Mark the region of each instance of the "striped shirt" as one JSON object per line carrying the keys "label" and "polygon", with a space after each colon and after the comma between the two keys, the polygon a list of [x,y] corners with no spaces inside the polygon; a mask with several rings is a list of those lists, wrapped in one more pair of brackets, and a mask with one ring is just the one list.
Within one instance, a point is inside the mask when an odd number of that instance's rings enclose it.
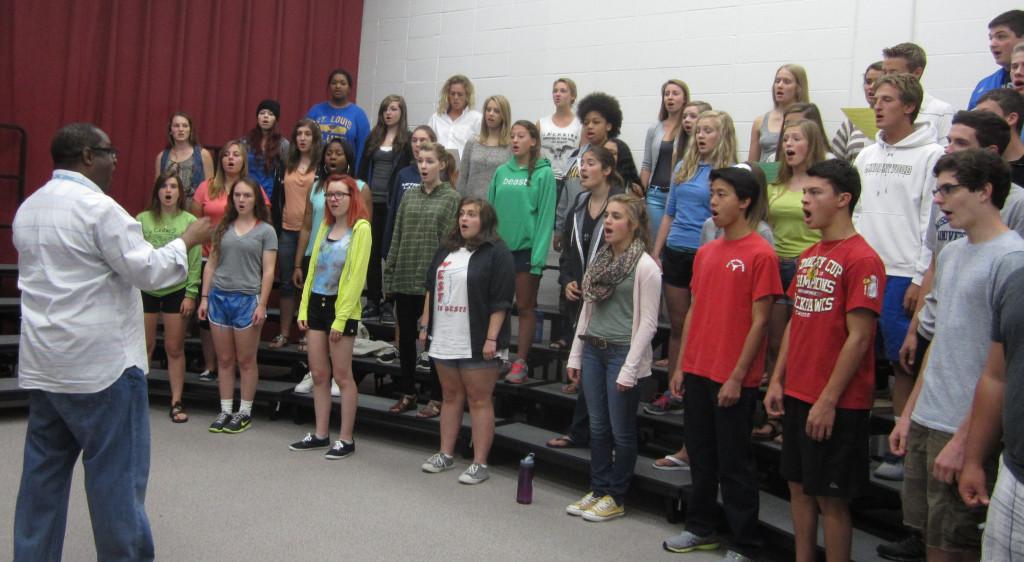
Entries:
{"label": "striped shirt", "polygon": [[426,270],[442,241],[451,231],[454,226],[461,197],[448,182],[443,182],[428,194],[421,186],[407,190],[403,197],[397,215],[391,244],[384,271],[384,292],[418,295],[424,294]]}

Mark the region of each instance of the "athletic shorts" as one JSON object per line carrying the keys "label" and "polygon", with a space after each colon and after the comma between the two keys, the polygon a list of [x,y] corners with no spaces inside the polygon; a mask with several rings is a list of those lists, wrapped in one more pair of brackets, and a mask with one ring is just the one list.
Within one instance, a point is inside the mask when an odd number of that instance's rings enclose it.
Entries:
{"label": "athletic shorts", "polygon": [[[904,476],[902,502],[904,525],[922,531],[927,546],[955,552],[980,551],[982,531],[978,528],[986,519],[985,507],[969,508],[960,497],[957,483],[947,484],[934,478],[933,469],[935,459],[953,435],[929,428],[912,421],[907,440],[907,453],[904,459]],[[986,487],[991,493],[996,475],[995,457],[985,464]]]}
{"label": "athletic shorts", "polygon": [[[324,295],[311,292],[307,309],[307,324],[309,329],[324,332],[330,332],[336,317],[335,305],[336,301],[336,295]],[[358,319],[349,319],[346,323],[342,334],[345,336],[355,336],[358,328]]]}
{"label": "athletic shorts", "polygon": [[207,315],[210,324],[220,327],[231,328],[237,330],[245,330],[253,324],[253,316],[259,303],[258,295],[252,295],[236,292],[221,291],[215,288],[209,293]]}
{"label": "athletic shorts", "polygon": [[157,297],[142,291],[143,312],[147,314],[163,313],[170,314],[180,313],[181,305],[185,297],[185,287],[167,295]]}
{"label": "athletic shorts", "polygon": [[891,361],[899,361],[899,352],[910,326],[911,319],[904,310],[903,305],[904,296],[911,283],[911,278],[907,277],[887,276],[881,314],[878,321],[878,332],[880,339],[880,349],[882,358]]}
{"label": "athletic shorts", "polygon": [[674,287],[686,289],[690,287],[693,271],[693,266],[696,254],[696,250],[680,250],[664,247],[662,257],[662,265],[663,269],[662,278],[664,282]]}
{"label": "athletic shorts", "polygon": [[528,248],[527,249],[517,250],[511,252],[514,260],[515,270],[516,273],[530,273],[532,266],[532,249]]}
{"label": "athletic shorts", "polygon": [[982,560],[1004,561],[1024,559],[1024,511],[1020,508],[1024,503],[1024,485],[1016,479],[1003,459],[1000,464],[998,477],[988,510],[986,524],[983,534]]}
{"label": "athletic shorts", "polygon": [[812,405],[790,396],[784,396],[783,443],[780,464],[780,475],[787,481],[802,484],[805,495],[852,499],[866,488],[869,477],[869,443],[870,437],[869,410],[836,409],[831,438],[820,442],[812,440],[806,431],[807,418]]}

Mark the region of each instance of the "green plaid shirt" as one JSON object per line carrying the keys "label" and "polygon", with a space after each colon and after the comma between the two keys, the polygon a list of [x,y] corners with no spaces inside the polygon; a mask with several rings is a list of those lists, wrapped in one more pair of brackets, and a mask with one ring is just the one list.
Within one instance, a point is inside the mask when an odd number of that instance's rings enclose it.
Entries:
{"label": "green plaid shirt", "polygon": [[387,257],[384,272],[384,292],[419,295],[424,294],[426,270],[442,241],[451,231],[455,223],[461,196],[449,183],[443,182],[428,195],[421,186],[411,189],[405,193],[399,206],[389,253]]}

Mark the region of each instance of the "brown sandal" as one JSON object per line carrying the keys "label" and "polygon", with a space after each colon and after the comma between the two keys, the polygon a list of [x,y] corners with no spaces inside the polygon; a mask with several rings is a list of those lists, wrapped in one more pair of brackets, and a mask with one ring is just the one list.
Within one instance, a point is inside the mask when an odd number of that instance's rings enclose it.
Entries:
{"label": "brown sandal", "polygon": [[576,446],[575,441],[568,435],[559,435],[561,436],[553,437],[546,442],[546,446],[550,448],[571,448]]}
{"label": "brown sandal", "polygon": [[400,414],[415,409],[417,405],[416,397],[413,395],[402,395],[398,402],[387,411],[392,414]]}
{"label": "brown sandal", "polygon": [[270,348],[277,349],[287,346],[289,342],[287,337],[283,334],[279,334],[270,341],[269,346]]}
{"label": "brown sandal", "polygon": [[173,423],[184,423],[188,421],[188,415],[181,401],[176,401],[171,407],[169,414],[170,418]]}
{"label": "brown sandal", "polygon": [[441,412],[441,405],[439,401],[431,400],[417,413],[417,417],[422,418],[434,418],[439,416]]}

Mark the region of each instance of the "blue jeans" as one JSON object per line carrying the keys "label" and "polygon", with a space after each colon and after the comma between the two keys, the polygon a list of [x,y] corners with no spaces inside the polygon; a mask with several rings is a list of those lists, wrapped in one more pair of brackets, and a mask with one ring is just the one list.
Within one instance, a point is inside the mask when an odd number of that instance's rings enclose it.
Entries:
{"label": "blue jeans", "polygon": [[149,407],[145,375],[138,367],[131,367],[111,386],[97,393],[65,394],[31,390],[29,401],[30,408],[24,453],[23,471],[15,512],[14,537],[14,561],[59,560],[62,554],[73,469],[81,452],[85,474],[85,486],[98,561],[154,560],[154,545],[144,505],[150,462]]}
{"label": "blue jeans", "polygon": [[610,495],[621,505],[633,476],[637,453],[636,415],[640,397],[636,386],[625,391],[619,391],[615,381],[629,351],[629,346],[610,345],[604,350],[599,349],[589,343],[585,343],[582,358],[582,388],[589,409],[591,460],[591,491],[598,497]]}
{"label": "blue jeans", "polygon": [[649,219],[649,224],[652,234],[652,240],[656,240],[658,230],[667,205],[668,191],[662,191],[659,186],[649,185],[646,195],[646,200]]}

